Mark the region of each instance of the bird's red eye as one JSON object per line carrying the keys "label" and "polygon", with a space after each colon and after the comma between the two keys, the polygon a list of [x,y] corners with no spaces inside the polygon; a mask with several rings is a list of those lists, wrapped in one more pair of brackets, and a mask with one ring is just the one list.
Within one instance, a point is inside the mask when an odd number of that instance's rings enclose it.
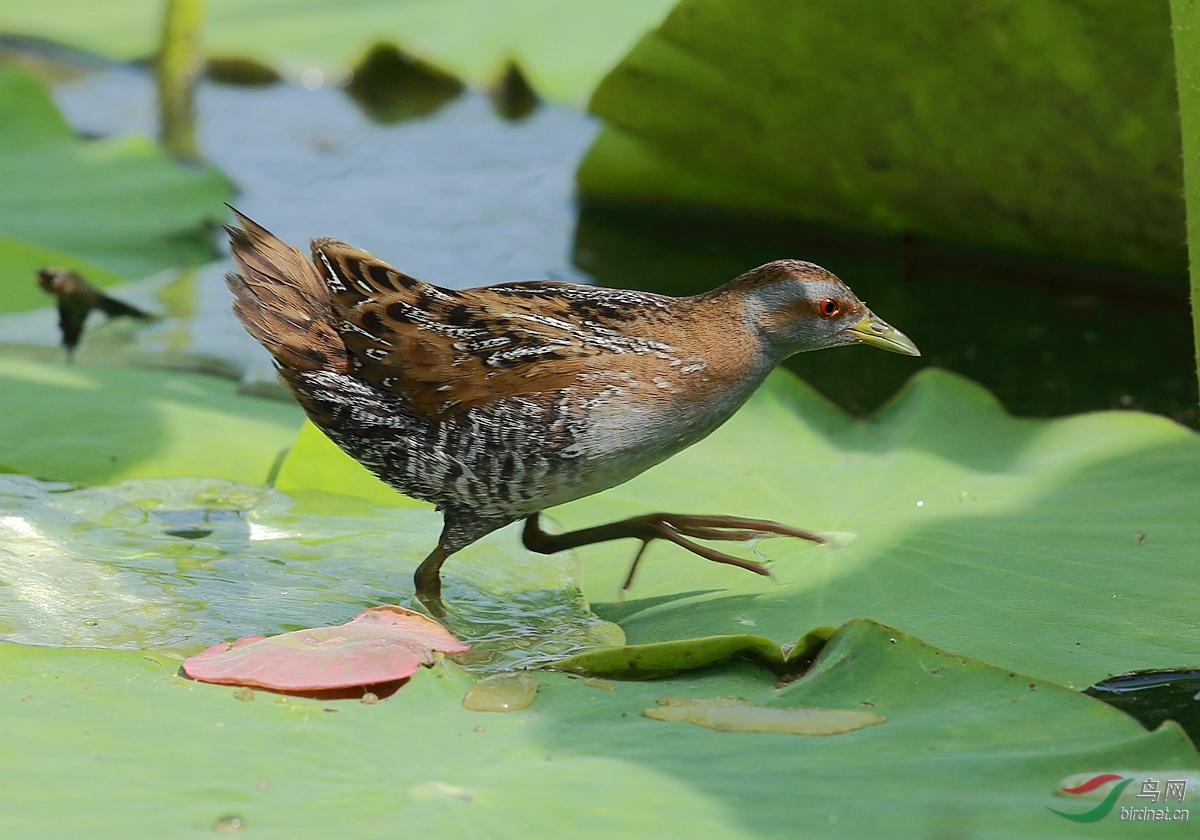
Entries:
{"label": "bird's red eye", "polygon": [[832,317],[838,314],[839,310],[839,305],[838,301],[832,298],[826,298],[820,302],[819,307],[820,314],[825,317]]}

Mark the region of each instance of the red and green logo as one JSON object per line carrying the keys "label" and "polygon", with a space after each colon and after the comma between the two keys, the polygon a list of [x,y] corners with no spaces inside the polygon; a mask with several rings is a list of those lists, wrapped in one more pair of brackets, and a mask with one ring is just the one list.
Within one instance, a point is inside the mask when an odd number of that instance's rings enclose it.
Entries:
{"label": "red and green logo", "polygon": [[1052,808],[1048,809],[1060,816],[1072,821],[1082,823],[1096,822],[1108,815],[1122,792],[1134,779],[1111,773],[1098,775],[1075,787],[1069,788],[1061,788],[1063,792],[1070,794],[1082,794],[1087,793],[1111,781],[1118,781],[1099,804],[1089,810],[1078,813],[1063,812]]}

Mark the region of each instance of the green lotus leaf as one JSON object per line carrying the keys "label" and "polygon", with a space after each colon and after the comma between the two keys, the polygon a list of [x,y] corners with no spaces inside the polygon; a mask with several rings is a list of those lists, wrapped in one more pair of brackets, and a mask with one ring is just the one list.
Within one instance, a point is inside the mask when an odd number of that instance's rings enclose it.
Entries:
{"label": "green lotus leaf", "polygon": [[1115,4],[1100,0],[961,0],[917,5],[856,0],[685,0],[600,83],[589,106],[606,124],[578,171],[584,199],[615,204],[672,205],[775,219],[820,222],[855,231],[922,234],[941,239],[1165,272],[1180,272],[1186,267],[1180,133],[1167,2]]}
{"label": "green lotus leaf", "polygon": [[[1184,734],[1170,722],[1152,733],[1110,707],[1068,690],[940,650],[874,622],[857,621],[838,629],[807,677],[778,689],[770,672],[751,665],[729,666],[665,680],[598,686],[564,674],[537,673],[539,689],[531,707],[509,714],[468,711],[460,706],[471,679],[450,662],[420,671],[391,698],[369,705],[353,700],[306,700],[190,682],[179,676],[179,659],[141,652],[77,651],[0,644],[5,760],[0,766],[0,813],[10,837],[82,836],[168,836],[243,829],[265,837],[334,836],[522,837],[555,835],[564,824],[578,837],[788,838],[808,834],[836,838],[947,836],[995,837],[1126,837],[1130,827],[1116,813],[1082,827],[1049,811],[1086,811],[1097,804],[1054,795],[1064,778],[1136,767],[1194,776],[1200,761]],[[698,699],[735,696],[765,707],[869,710],[888,720],[860,731],[824,737],[718,731],[641,717],[663,695]],[[1185,824],[1155,824],[1155,837],[1190,838]]]}
{"label": "green lotus leaf", "polygon": [[0,392],[12,410],[0,412],[0,460],[26,474],[68,482],[95,484],[131,477],[209,476],[254,483],[265,483],[284,450],[293,440],[303,414],[293,403],[239,396],[232,382],[194,374],[0,358]]}
{"label": "green lotus leaf", "polygon": [[[228,181],[212,168],[177,163],[148,138],[132,136],[93,141],[78,139],[56,112],[46,90],[28,74],[14,69],[0,69],[0,124],[20,126],[19,130],[0,132],[0,183],[4,183],[4,199],[0,204],[0,234],[65,253],[128,277],[139,277],[177,264],[202,262],[212,257],[212,248],[204,236],[204,228],[225,218],[223,203],[232,195]],[[11,254],[0,252],[0,269],[9,272]],[[25,265],[18,260],[10,268],[21,271]]]}

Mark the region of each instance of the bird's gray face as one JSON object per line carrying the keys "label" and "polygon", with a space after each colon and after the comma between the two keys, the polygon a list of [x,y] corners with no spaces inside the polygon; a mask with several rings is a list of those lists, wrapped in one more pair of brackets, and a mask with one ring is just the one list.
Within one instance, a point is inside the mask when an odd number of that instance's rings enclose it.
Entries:
{"label": "bird's gray face", "polygon": [[920,355],[915,345],[903,334],[872,313],[845,284],[832,274],[812,264],[789,261],[787,271],[775,282],[767,283],[750,290],[748,313],[766,344],[782,358],[801,352],[847,344],[863,343],[906,355]]}

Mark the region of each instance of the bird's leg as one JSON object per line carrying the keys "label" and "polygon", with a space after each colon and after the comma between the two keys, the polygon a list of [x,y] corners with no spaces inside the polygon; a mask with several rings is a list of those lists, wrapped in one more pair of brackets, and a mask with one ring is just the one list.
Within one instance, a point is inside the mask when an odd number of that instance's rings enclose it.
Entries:
{"label": "bird's leg", "polygon": [[447,556],[441,541],[439,543],[426,559],[419,565],[414,574],[414,580],[416,596],[421,603],[425,605],[435,617],[443,617],[447,614],[441,595],[441,589],[440,568]]}
{"label": "bird's leg", "polygon": [[559,534],[547,534],[540,528],[539,513],[527,517],[522,537],[525,547],[534,552],[548,554],[592,544],[623,538],[634,538],[643,541],[621,589],[628,589],[646,547],[653,539],[665,539],[711,561],[737,566],[762,575],[770,575],[769,570],[760,563],[727,554],[691,541],[688,537],[699,539],[746,541],[769,535],[789,536],[824,544],[828,540],[816,534],[772,521],[729,516],[704,516],[657,513],[642,515],[612,523]]}

